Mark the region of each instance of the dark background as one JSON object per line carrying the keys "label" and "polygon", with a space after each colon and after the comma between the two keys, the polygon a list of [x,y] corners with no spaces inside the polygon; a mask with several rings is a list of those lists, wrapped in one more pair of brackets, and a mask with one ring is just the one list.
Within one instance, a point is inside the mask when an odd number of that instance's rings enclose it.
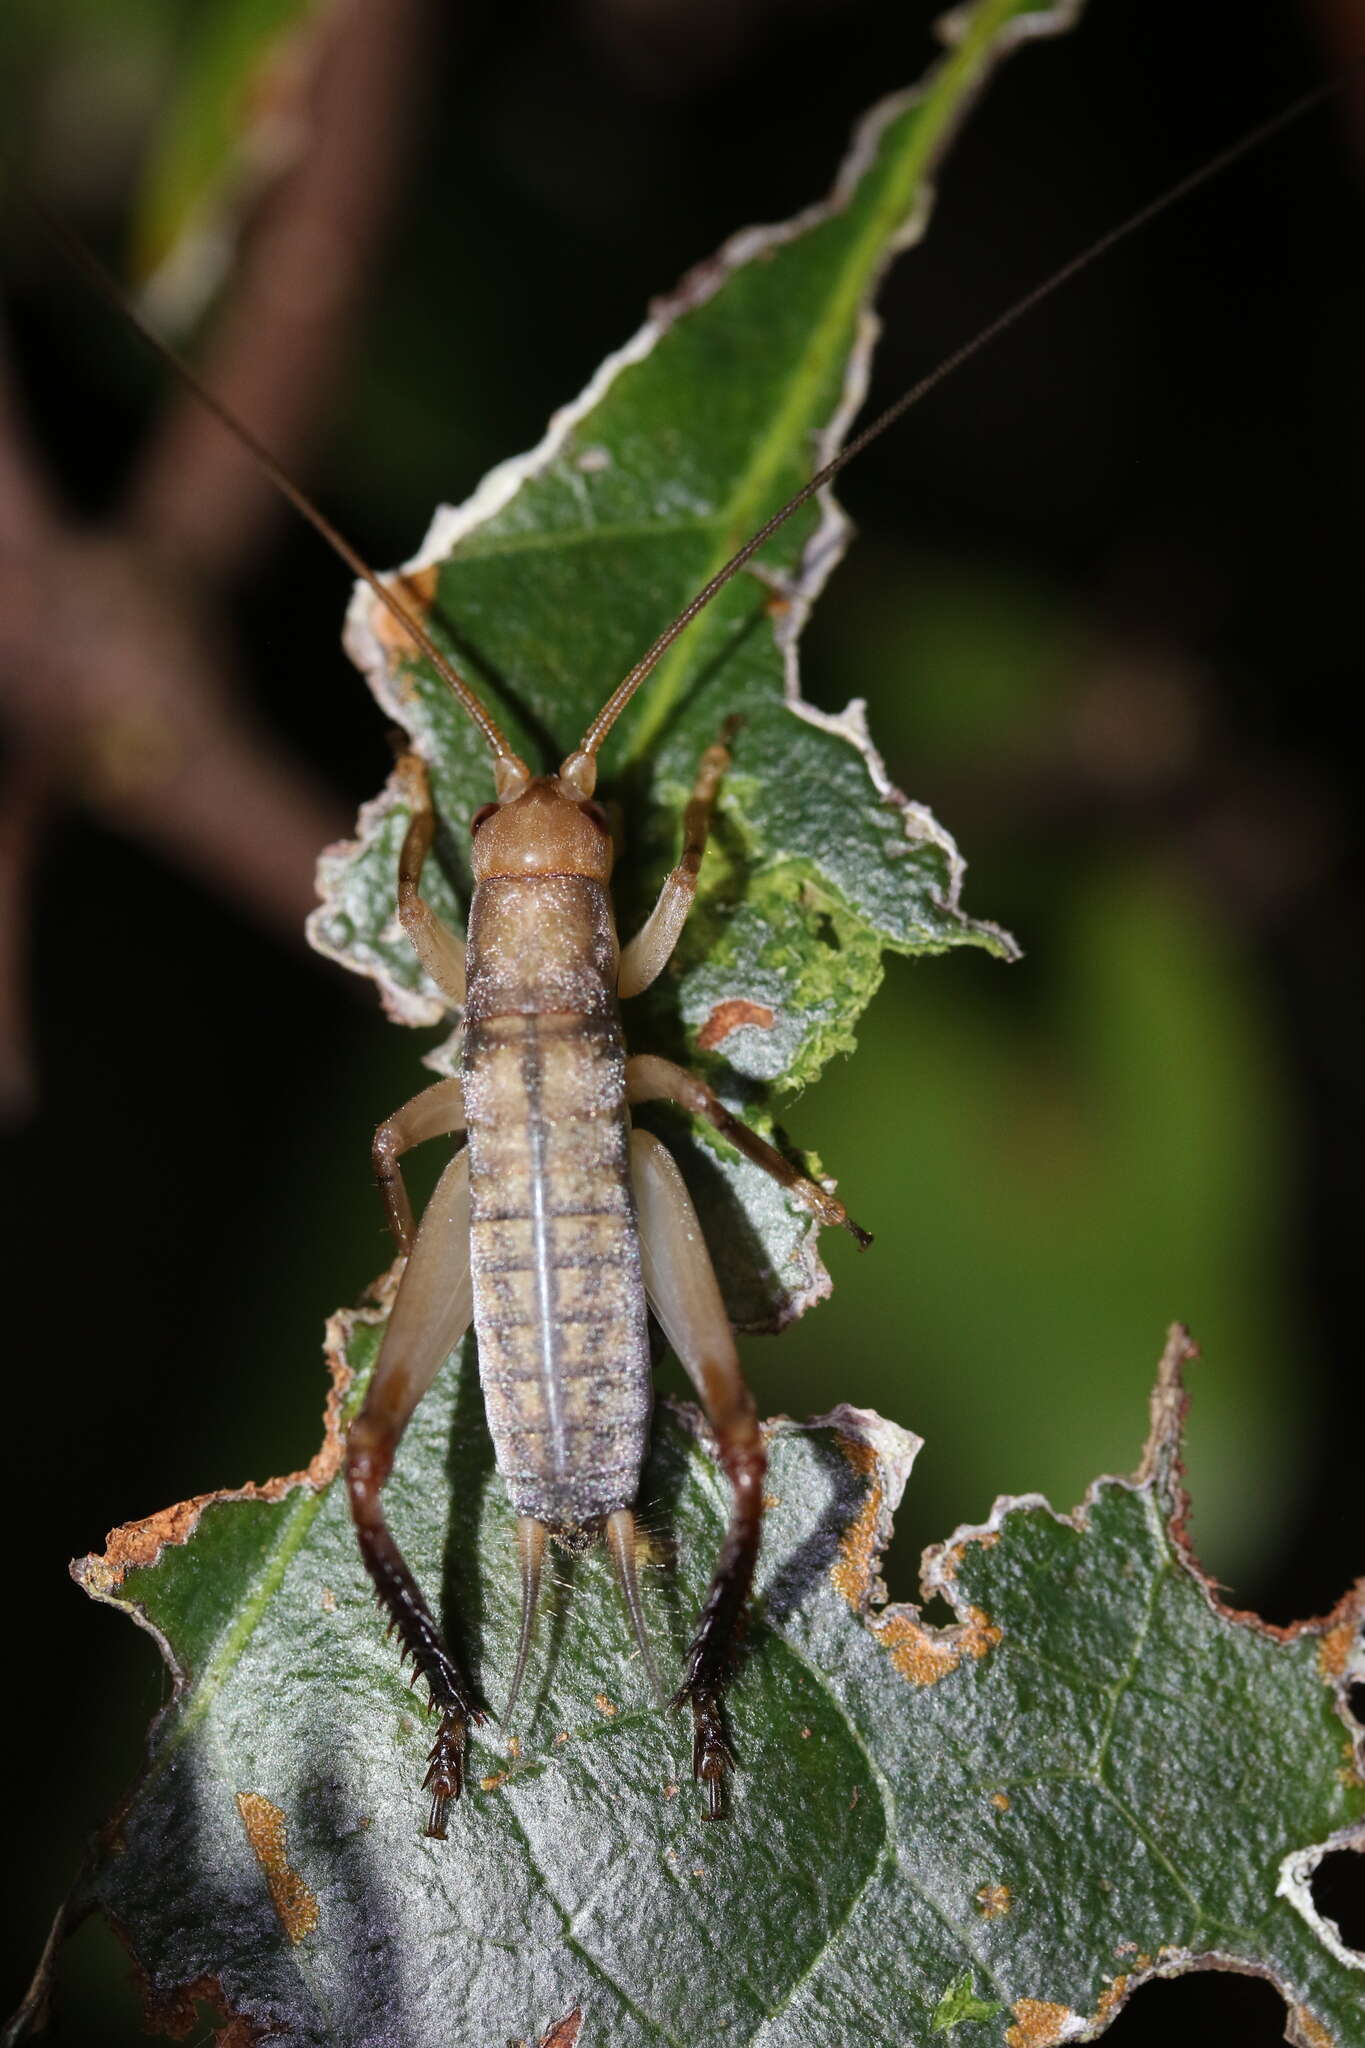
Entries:
{"label": "dark background", "polygon": [[[893,775],[953,830],[971,863],[967,905],[1014,928],[1026,961],[893,962],[858,1056],[788,1114],[880,1238],[865,1261],[828,1247],[837,1296],[779,1342],[748,1347],[761,1405],[803,1413],[851,1396],[925,1434],[888,1577],[912,1595],[918,1549],[1013,1489],[1072,1504],[1095,1471],[1133,1466],[1165,1320],[1184,1315],[1204,1344],[1190,1432],[1195,1541],[1238,1600],[1280,1622],[1327,1608],[1365,1564],[1357,1352],[1361,1131],[1357,694],[1365,304],[1360,257],[1365,105],[1358,83],[1071,286],[859,461],[840,489],[863,534],[808,635],[808,695],[828,706],[862,693]],[[31,878],[32,1091],[10,1127],[9,1508],[11,1902],[5,2004],[18,1994],[85,1835],[135,1773],[141,1728],[165,1690],[151,1643],[68,1584],[64,1565],[118,1523],[195,1492],[304,1464],[318,1433],[320,1323],[387,1259],[367,1170],[368,1131],[420,1081],[419,1043],[382,1022],[372,997],[236,899],[60,791]],[[931,9],[861,3],[633,10],[600,4],[420,14],[421,83],[402,122],[408,157],[304,479],[372,561],[411,554],[437,501],[464,497],[491,462],[525,447],[682,271],[743,222],[784,217],[826,189],[858,111],[929,61]],[[1106,3],[1069,36],[1011,59],[944,167],[930,237],[890,281],[874,392],[889,397],[1080,245],[1349,57],[1350,8]],[[82,9],[17,10],[11,91],[41,188],[118,261],[155,112],[187,44],[192,9],[130,9],[118,62]],[[13,229],[6,246],[11,364],[32,432],[71,509],[105,518],[162,400],[162,378],[54,253]],[[261,719],[348,808],[378,787],[388,759],[382,722],[336,645],[349,579],[307,532],[281,516],[233,581],[230,617]],[[1282,2009],[1268,1986],[1218,1976],[1141,1992],[1109,2039],[1278,2040]],[[64,2038],[108,2044],[138,2037],[115,1994],[124,1966],[93,1932],[76,1944]],[[98,190],[80,176],[72,93],[106,120]]]}

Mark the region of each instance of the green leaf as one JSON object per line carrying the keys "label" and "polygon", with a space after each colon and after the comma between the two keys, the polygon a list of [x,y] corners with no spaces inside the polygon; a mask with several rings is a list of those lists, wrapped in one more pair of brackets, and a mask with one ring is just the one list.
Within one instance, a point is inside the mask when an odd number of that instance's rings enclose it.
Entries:
{"label": "green leaf", "polygon": [[931,2033],[948,2032],[965,2023],[989,2020],[1004,2009],[999,2001],[982,1999],[976,1996],[973,1973],[967,1969],[954,1982],[945,1993],[934,2013],[931,2025]]}
{"label": "green leaf", "polygon": [[[969,2039],[1021,2048],[1095,2037],[1142,1981],[1199,1967],[1250,1969],[1279,1985],[1301,2042],[1351,2048],[1363,2039],[1365,1968],[1313,1906],[1310,1872],[1327,1847],[1365,1846],[1365,1735],[1348,1716],[1347,1685],[1365,1671],[1365,1586],[1323,1620],[1280,1631],[1224,1607],[1188,1549],[1179,1468],[1186,1338],[1173,1331],[1153,1403],[1151,1437],[1135,1477],[1099,1480],[1071,1516],[1026,1496],[925,1554],[924,1593],[948,1603],[948,1626],[878,1602],[877,1561],[919,1441],[867,1412],[845,1407],[811,1425],[769,1424],[770,1478],[757,1622],[731,1702],[740,1771],[725,1821],[704,1821],[682,1718],[652,1706],[601,1554],[565,1566],[514,1738],[490,1723],[473,1745],[472,1785],[443,1846],[421,1836],[425,1723],[375,1615],[335,1472],[345,1411],[358,1398],[380,1334],[374,1313],[337,1319],[331,1337],[338,1392],[313,1470],[255,1496],[208,1498],[117,1534],[76,1576],[158,1634],[176,1677],[142,1786],[107,1838],[79,1902],[109,1914],[135,1952],[152,2012],[167,2022],[210,1982],[224,2010],[297,2044],[529,2040],[579,2010],[582,2048],[707,2042],[901,2047],[971,2023]],[[445,1590],[489,1698],[504,1696],[515,1651],[517,1562],[512,1515],[496,1483],[471,1358],[418,1411],[389,1490],[395,1532],[424,1580]],[[675,1669],[726,1520],[727,1491],[695,1412],[672,1408],[660,1418],[641,1498],[662,1559],[647,1593],[658,1646]]]}
{"label": "green leaf", "polygon": [[[552,767],[572,749],[613,686],[705,581],[842,441],[863,395],[873,334],[869,303],[891,257],[923,232],[930,195],[926,180],[988,68],[1022,35],[1063,26],[1071,10],[989,0],[957,20],[953,47],[922,88],[885,101],[865,119],[829,199],[780,227],[745,231],[694,271],[554,421],[538,449],[493,471],[462,508],[442,510],[406,575],[430,627],[530,760]],[[623,932],[636,928],[678,852],[681,816],[701,753],[733,714],[742,719],[696,906],[671,969],[627,1017],[632,1042],[702,1067],[729,1106],[769,1134],[778,1104],[854,1043],[854,1024],[880,981],[884,950],[923,954],[969,944],[1011,957],[1013,941],[960,909],[962,862],[948,833],[892,787],[855,704],[834,718],[802,702],[795,664],[798,632],[847,539],[843,517],[831,501],[797,514],[680,639],[627,712],[603,752],[604,795],[622,803],[628,844],[615,892]],[[726,1303],[740,1328],[779,1326],[829,1290],[811,1221],[717,1139],[669,1127],[720,1261]],[[444,829],[426,873],[437,908],[458,927],[468,886],[468,819],[492,792],[485,746],[448,693],[363,589],[353,604],[347,641],[382,705],[427,756]],[[395,779],[361,814],[357,842],[324,858],[315,946],[376,981],[396,1019],[431,1025],[445,1013],[394,919],[396,863],[407,810]]]}

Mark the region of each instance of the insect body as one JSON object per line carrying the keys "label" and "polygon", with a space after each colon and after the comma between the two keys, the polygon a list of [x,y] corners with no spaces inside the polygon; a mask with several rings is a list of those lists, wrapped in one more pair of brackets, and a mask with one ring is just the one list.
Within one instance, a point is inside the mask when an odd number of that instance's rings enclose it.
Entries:
{"label": "insect body", "polygon": [[[400,860],[400,917],[426,969],[465,1020],[460,1074],[428,1088],[379,1129],[374,1153],[396,1240],[409,1257],[365,1404],[350,1431],[346,1475],[363,1558],[399,1636],[442,1717],[430,1760],[430,1835],[444,1836],[448,1806],[461,1792],[466,1731],[484,1715],[385,1524],[379,1494],[404,1427],[442,1362],[473,1320],[491,1436],[518,1524],[524,1592],[513,1701],[526,1668],[546,1539],[604,1528],[647,1670],[654,1675],[636,1580],[634,1516],[651,1406],[647,1304],[700,1391],[734,1495],[730,1525],[677,1696],[694,1714],[694,1768],[716,1813],[730,1757],[719,1706],[757,1556],[765,1457],[757,1420],[692,1204],[676,1166],[657,1137],[630,1129],[629,1103],[668,1097],[706,1116],[828,1221],[852,1226],[841,1204],[736,1121],[704,1083],[660,1057],[626,1057],[617,1000],[644,990],[669,960],[694,893],[714,797],[729,756],[722,742],[706,750],[686,815],[684,851],[640,933],[621,950],[610,899],[612,836],[592,793],[602,728],[552,776],[534,778],[505,748],[494,752],[500,796],[473,819],[474,890],[466,949],[435,917],[418,886],[433,827],[424,771],[414,755],[404,765],[415,810]],[[398,1162],[403,1151],[428,1136],[465,1131],[468,1142],[447,1168],[415,1234]]]}

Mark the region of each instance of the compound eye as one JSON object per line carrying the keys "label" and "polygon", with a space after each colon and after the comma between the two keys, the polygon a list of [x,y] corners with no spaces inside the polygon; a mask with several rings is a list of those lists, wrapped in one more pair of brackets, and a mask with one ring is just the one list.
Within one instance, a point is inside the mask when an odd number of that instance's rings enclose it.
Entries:
{"label": "compound eye", "polygon": [[580,805],[581,810],[604,836],[610,836],[610,827],[606,812],[600,804],[592,800],[585,800]]}
{"label": "compound eye", "polygon": [[471,837],[475,837],[490,818],[497,813],[500,807],[497,802],[491,802],[481,807],[473,816],[470,827]]}

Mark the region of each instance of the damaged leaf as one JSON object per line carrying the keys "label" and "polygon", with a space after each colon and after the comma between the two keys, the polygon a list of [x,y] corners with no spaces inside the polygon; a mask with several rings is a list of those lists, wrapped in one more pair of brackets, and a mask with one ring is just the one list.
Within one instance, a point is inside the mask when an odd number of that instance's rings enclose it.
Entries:
{"label": "damaged leaf", "polygon": [[[644,326],[555,419],[536,450],[491,472],[463,507],[442,509],[404,578],[407,595],[529,761],[551,769],[571,750],[615,684],[717,568],[840,445],[863,401],[875,328],[869,305],[891,257],[920,236],[929,212],[929,178],[976,87],[1013,42],[1067,25],[1073,8],[991,0],[957,19],[949,52],[922,87],[883,102],[862,123],[830,198],[782,226],[744,231],[653,306]],[[961,910],[962,861],[948,833],[891,785],[855,704],[834,718],[803,703],[797,672],[797,636],[848,538],[844,517],[828,499],[797,514],[670,650],[605,745],[601,795],[621,806],[627,846],[615,893],[623,931],[638,927],[679,847],[681,816],[701,754],[732,716],[740,722],[694,909],[672,967],[628,1015],[632,1044],[683,1058],[707,1072],[729,1106],[769,1134],[776,1105],[854,1044],[854,1024],[881,979],[884,950],[921,954],[969,944],[1011,957],[1011,939]],[[493,791],[485,746],[447,691],[363,588],[353,603],[347,641],[382,706],[428,758],[442,829],[426,872],[437,909],[459,928],[469,887],[468,821]],[[727,1247],[719,1278],[740,1327],[778,1326],[829,1290],[810,1219],[717,1138],[670,1125],[712,1242]],[[395,880],[408,803],[398,776],[361,814],[357,840],[325,856],[311,936],[317,948],[376,980],[394,1017],[434,1025],[445,1013],[395,920]]]}
{"label": "damaged leaf", "polygon": [[[333,1468],[340,1429],[372,1362],[381,1325],[375,1315],[338,1318],[331,1336],[338,1387],[326,1451],[286,1489],[206,1501],[118,1536],[76,1576],[157,1634],[175,1675],[175,1696],[154,1731],[149,1769],[73,1904],[105,1911],[133,1947],[151,2014],[184,2012],[188,1988],[210,1980],[243,2028],[305,2044],[552,2039],[569,2014],[582,2048],[651,2048],[706,2039],[731,2048],[894,2048],[938,2038],[1023,2048],[1098,2037],[1137,1986],[1153,1976],[1217,1966],[1265,1975],[1286,1997],[1290,2040],[1355,2048],[1365,2036],[1365,1965],[1313,1905],[1311,1870],[1327,1850],[1365,1846],[1365,1734],[1350,1718],[1347,1689],[1365,1670],[1365,1581],[1328,1618],[1281,1631],[1226,1608],[1190,1553],[1178,1467],[1188,1340],[1171,1332],[1139,1472],[1098,1481],[1070,1516],[1022,1497],[925,1554],[923,1586],[952,1612],[945,1627],[879,1600],[878,1561],[919,1440],[867,1412],[845,1407],[816,1424],[769,1424],[769,1492],[756,1621],[731,1706],[739,1773],[724,1822],[703,1820],[683,1717],[652,1706],[604,1557],[563,1560],[515,1731],[488,1724],[473,1743],[471,1785],[443,1845],[422,1836],[426,1722],[377,1619]],[[516,1649],[517,1567],[513,1519],[493,1470],[469,1354],[418,1410],[388,1493],[395,1532],[424,1582],[439,1587],[491,1702],[504,1698]],[[652,1544],[647,1606],[665,1672],[676,1671],[724,1526],[727,1490],[695,1412],[662,1414],[641,1495]]]}

